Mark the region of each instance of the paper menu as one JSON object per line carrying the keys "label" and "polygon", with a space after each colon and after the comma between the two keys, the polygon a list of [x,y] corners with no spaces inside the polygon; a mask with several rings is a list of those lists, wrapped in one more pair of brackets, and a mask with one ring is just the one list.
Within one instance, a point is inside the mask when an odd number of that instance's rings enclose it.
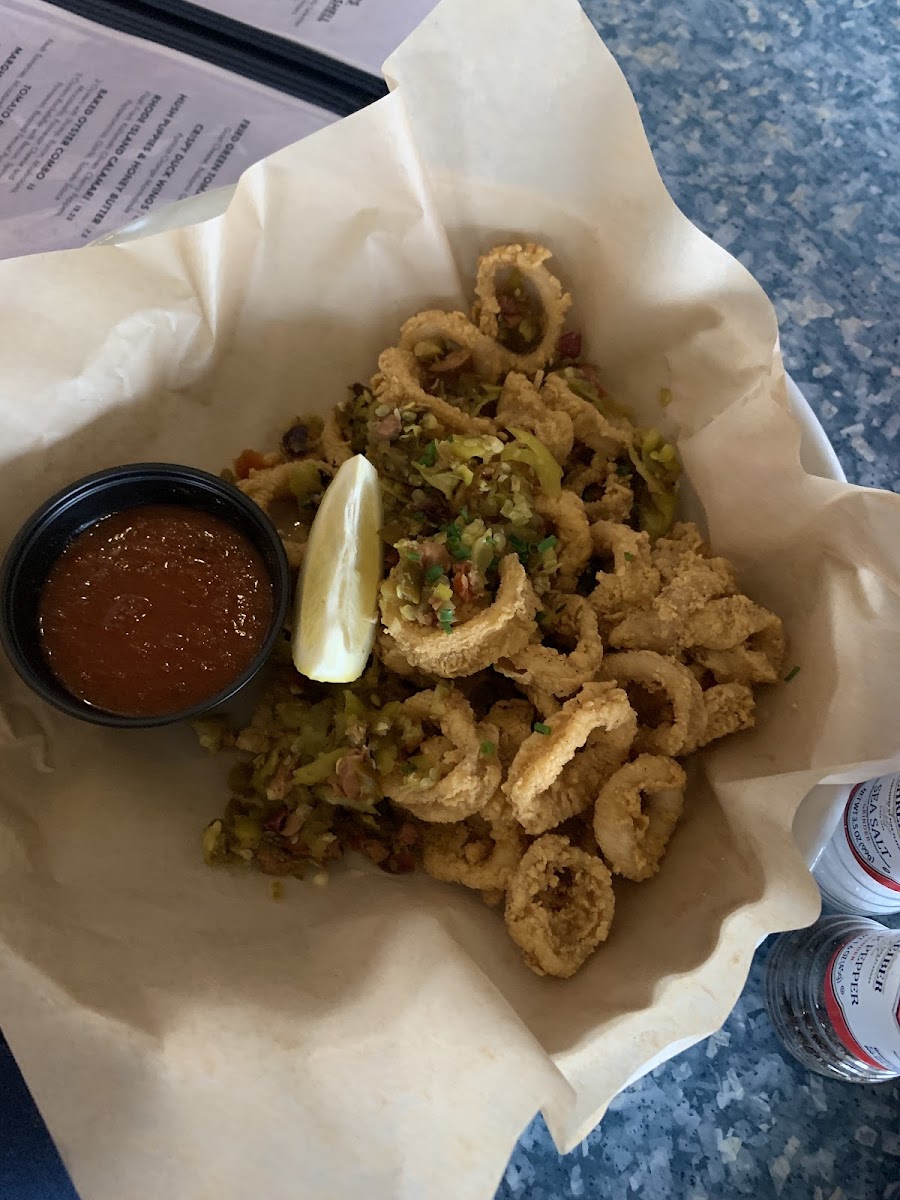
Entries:
{"label": "paper menu", "polygon": [[338,60],[379,76],[384,60],[436,5],[437,0],[197,0],[200,7],[296,41]]}
{"label": "paper menu", "polygon": [[170,202],[234,182],[249,164],[331,123],[334,114],[163,47],[107,29],[35,0],[6,0],[0,30],[0,258],[83,245]]}

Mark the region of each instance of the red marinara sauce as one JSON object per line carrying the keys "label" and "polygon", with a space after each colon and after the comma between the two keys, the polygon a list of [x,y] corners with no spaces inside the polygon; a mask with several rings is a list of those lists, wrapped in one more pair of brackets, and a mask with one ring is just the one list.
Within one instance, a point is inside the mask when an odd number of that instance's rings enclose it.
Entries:
{"label": "red marinara sauce", "polygon": [[74,538],[51,569],[43,587],[39,605],[40,636],[48,664],[63,686],[77,698],[117,715],[147,717],[170,714],[206,701],[235,681],[253,661],[269,633],[274,607],[272,583],[261,555],[244,535],[216,516],[181,505],[155,504],[131,508],[104,518]]}

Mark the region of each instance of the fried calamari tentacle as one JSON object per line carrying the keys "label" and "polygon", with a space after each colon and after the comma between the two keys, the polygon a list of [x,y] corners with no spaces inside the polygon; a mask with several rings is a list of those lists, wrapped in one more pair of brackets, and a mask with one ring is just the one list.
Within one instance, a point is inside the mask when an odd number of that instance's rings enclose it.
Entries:
{"label": "fried calamari tentacle", "polygon": [[497,423],[506,428],[514,427],[523,428],[530,432],[543,444],[558,463],[563,463],[571,452],[574,436],[572,421],[566,413],[549,409],[534,384],[523,374],[511,371],[505,379],[497,407]]}
{"label": "fried calamari tentacle", "polygon": [[776,615],[741,595],[730,595],[712,600],[696,610],[685,620],[683,640],[694,660],[712,673],[719,684],[731,683],[745,684],[777,682],[784,664],[785,640],[782,622]]}
{"label": "fried calamari tentacle", "polygon": [[667,534],[657,539],[653,546],[652,553],[653,564],[660,572],[664,584],[670,582],[686,564],[699,558],[710,557],[709,549],[696,525],[689,522],[676,522]]}
{"label": "fried calamari tentacle", "polygon": [[703,558],[694,555],[683,558],[676,573],[662,589],[654,604],[654,608],[662,620],[681,629],[686,621],[709,601],[715,598],[733,595],[737,590],[736,574],[732,565],[724,558]]}
{"label": "fried calamari tentacle", "polygon": [[514,824],[493,825],[479,815],[465,821],[447,825],[430,825],[422,834],[422,861],[425,871],[434,878],[446,882],[456,882],[480,891],[505,890],[526,848],[526,837]]}
{"label": "fried calamari tentacle", "polygon": [[690,615],[684,623],[683,640],[685,646],[714,650],[728,650],[756,636],[781,627],[781,621],[769,611],[756,604],[744,595],[735,595],[712,600]]}
{"label": "fried calamari tentacle", "polygon": [[382,585],[381,608],[384,626],[410,664],[432,674],[447,678],[470,675],[487,667],[504,655],[515,653],[525,645],[535,630],[535,615],[540,605],[517,555],[506,555],[499,565],[500,585],[491,605],[446,633],[441,628],[423,626],[403,618],[401,611],[402,602],[398,596],[394,569]]}
{"label": "fried calamari tentacle", "polygon": [[321,436],[321,441],[323,457],[334,467],[338,467],[353,457],[349,431],[343,419],[343,415],[339,406],[335,406],[326,418]]}
{"label": "fried calamari tentacle", "polygon": [[[633,726],[634,716],[625,693],[607,684],[590,683],[586,685],[555,714],[546,718],[542,725],[523,742],[510,767],[503,788],[521,825],[529,833],[540,834],[588,807],[591,802],[590,781],[582,775],[577,753],[595,730],[611,732],[623,725]],[[591,757],[587,756],[585,766],[591,768]]]}
{"label": "fried calamari tentacle", "polygon": [[726,650],[714,650],[697,647],[690,652],[694,660],[712,673],[718,683],[769,684],[777,682],[783,669],[785,654],[785,640],[781,620],[770,613],[771,623],[757,633],[752,635],[742,644]]}
{"label": "fried calamari tentacle", "polygon": [[514,698],[497,701],[489,710],[486,717],[487,722],[498,729],[497,753],[502,767],[505,771],[513,760],[522,742],[531,735],[535,714],[534,707],[526,698]]}
{"label": "fried calamari tentacle", "polygon": [[504,353],[494,340],[478,329],[464,313],[438,310],[425,310],[411,317],[402,326],[398,345],[401,350],[412,352],[423,375],[450,375],[464,370],[476,374],[486,383],[494,383],[508,368]]}
{"label": "fried calamari tentacle", "polygon": [[523,245],[513,244],[497,247],[479,259],[475,287],[476,299],[473,309],[473,317],[482,333],[498,342],[504,355],[506,369],[532,374],[553,360],[572,297],[563,291],[560,281],[543,265],[551,256],[550,250],[533,243]]}
{"label": "fried calamari tentacle", "polygon": [[392,347],[382,352],[378,361],[379,371],[372,381],[373,392],[381,403],[394,407],[411,406],[418,410],[431,412],[442,428],[449,433],[476,434],[492,433],[495,425],[487,418],[473,416],[445,400],[426,391],[422,385],[423,370],[413,351]]}
{"label": "fried calamari tentacle", "polygon": [[[287,502],[298,519],[297,496],[293,487],[299,471],[303,469],[306,463],[286,462],[252,471],[247,478],[238,480],[236,486],[271,517],[276,518],[275,508],[282,502]],[[279,532],[291,568],[300,568],[306,547],[308,530],[294,529]],[[315,463],[320,466],[329,471],[328,465]],[[276,527],[281,523],[276,519]]]}
{"label": "fried calamari tentacle", "polygon": [[676,659],[645,650],[619,652],[605,655],[599,674],[625,690],[638,715],[639,725],[635,744],[638,750],[671,756],[686,753],[701,741],[705,735],[706,717],[702,689],[691,671]]}
{"label": "fried calamari tentacle", "polygon": [[634,501],[634,494],[628,477],[619,473],[619,465],[603,454],[593,454],[589,463],[577,465],[563,477],[563,486],[574,492],[582,499],[589,522],[604,520],[625,523],[630,522]]}
{"label": "fried calamari tentacle", "polygon": [[597,454],[607,459],[612,459],[626,451],[634,440],[634,429],[625,417],[616,422],[604,415],[590,402],[576,395],[562,376],[553,371],[545,380],[541,389],[541,395],[548,407],[556,411],[567,413],[572,422],[575,441],[584,444]]}
{"label": "fried calamari tentacle", "polygon": [[498,734],[494,726],[476,724],[471,707],[456,689],[443,686],[432,691],[420,692],[403,702],[402,713],[405,720],[435,726],[440,729],[440,736],[427,738],[419,748],[418,763],[411,760],[416,769],[409,773],[401,766],[396,767],[381,779],[384,795],[423,821],[445,823],[462,820],[482,809],[501,783],[502,771],[496,755],[484,755],[481,747],[486,740],[496,742]]}
{"label": "fried calamari tentacle", "polygon": [[541,623],[541,633],[545,637],[551,634],[571,647],[568,652],[561,652],[548,645],[531,643],[514,655],[497,663],[495,669],[522,685],[535,686],[559,697],[570,695],[595,678],[603,656],[603,645],[594,611],[587,600],[580,596],[553,593],[543,599],[545,617]]}
{"label": "fried calamari tentacle", "polygon": [[594,812],[594,832],[598,846],[615,873],[636,881],[645,880],[657,872],[661,859],[682,812],[686,779],[684,770],[671,758],[643,754],[619,769],[600,790]]}
{"label": "fried calamari tentacle", "polygon": [[752,727],[755,723],[754,711],[755,707],[755,699],[751,688],[742,684],[733,682],[714,685],[703,692],[703,699],[707,717],[706,728],[702,739],[694,749],[698,749],[715,740]]}
{"label": "fried calamari tentacle", "polygon": [[[733,568],[725,559],[701,557],[691,549],[658,557],[655,546],[650,556],[655,570],[660,570],[656,563],[664,563],[660,573],[666,581],[649,606],[630,611],[609,630],[608,639],[611,646],[622,649],[645,649],[665,654],[675,654],[683,645],[692,645],[693,631],[701,620],[701,615],[713,597],[728,597],[737,589]],[[723,629],[723,623],[720,618],[716,623]]]}
{"label": "fried calamari tentacle", "polygon": [[589,526],[594,553],[607,558],[612,557],[613,571],[598,572],[596,586],[590,596],[591,603],[600,618],[611,624],[620,622],[629,609],[647,607],[658,593],[660,584],[659,571],[652,565],[649,535],[609,521],[598,521]]}
{"label": "fried calamari tentacle", "polygon": [[567,978],[573,976],[602,941],[606,940],[613,918],[615,905],[610,872],[600,859],[572,846],[566,838],[547,833],[535,841],[524,854],[510,880],[507,890],[505,918],[510,936],[523,951],[525,962],[536,974]]}
{"label": "fried calamari tentacle", "polygon": [[551,524],[555,530],[559,545],[557,551],[558,568],[556,578],[556,586],[562,591],[574,591],[578,579],[589,562],[592,544],[589,525],[582,501],[572,493],[564,490],[557,496],[549,496],[540,492],[535,499],[535,507],[538,514]]}

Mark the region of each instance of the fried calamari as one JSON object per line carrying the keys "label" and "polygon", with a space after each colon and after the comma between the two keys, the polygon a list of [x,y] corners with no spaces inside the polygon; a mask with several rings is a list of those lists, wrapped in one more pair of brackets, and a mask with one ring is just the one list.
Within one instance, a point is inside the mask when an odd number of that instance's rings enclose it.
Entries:
{"label": "fried calamari", "polygon": [[741,593],[733,566],[712,553],[695,525],[674,521],[680,464],[675,450],[655,428],[640,428],[606,389],[600,370],[584,358],[581,333],[564,328],[571,299],[547,267],[549,252],[539,245],[498,246],[479,261],[472,312],[424,310],[405,322],[368,383],[355,383],[325,419],[295,417],[270,455],[244,450],[227,474],[274,519],[293,567],[300,567],[312,520],[335,469],[354,454],[365,454],[379,473],[387,570],[380,597],[381,624],[367,671],[352,685],[318,685],[298,675],[290,662],[288,630],[274,655],[271,682],[246,728],[234,731],[215,718],[195,723],[203,746],[240,755],[229,775],[230,800],[203,835],[207,862],[251,865],[270,875],[322,876],[325,867],[351,851],[397,875],[419,867],[438,880],[462,885],[504,911],[508,930],[533,972],[564,978],[572,976],[608,935],[615,905],[611,874],[642,881],[656,873],[683,810],[686,775],[678,759],[754,724],[755,688],[780,677],[785,637],[779,618]]}

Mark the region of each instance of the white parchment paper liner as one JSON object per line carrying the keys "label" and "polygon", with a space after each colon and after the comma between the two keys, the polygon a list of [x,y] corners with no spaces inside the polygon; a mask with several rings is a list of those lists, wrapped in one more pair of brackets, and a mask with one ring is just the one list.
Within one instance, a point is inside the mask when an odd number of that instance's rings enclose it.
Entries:
{"label": "white parchment paper liner", "polygon": [[349,862],[325,889],[288,883],[284,903],[272,903],[265,878],[204,868],[198,833],[222,803],[225,764],[202,757],[186,729],[126,734],[78,725],[40,705],[4,665],[0,682],[0,1019],[84,1200],[269,1197],[490,1198],[520,1128],[541,1107],[561,1148],[570,1148],[597,1122],[614,1093],[651,1063],[716,1029],[740,992],[754,948],[767,932],[811,922],[819,901],[789,833],[797,804],[815,782],[897,767],[896,703],[900,676],[900,498],[807,476],[798,463],[799,427],[787,410],[774,311],[748,273],[679,214],[658,178],[630,91],[574,0],[446,0],[387,65],[395,91],[385,101],[273,157],[245,175],[224,217],[129,244],[0,263],[0,534],[5,540],[52,490],[91,470],[126,461],[172,459],[215,470],[246,445],[263,446],[295,411],[329,408],[354,378],[366,378],[405,316],[425,306],[463,306],[476,254],[500,238],[535,237],[552,245],[591,355],[644,420],[660,421],[659,388],[674,393],[668,413],[717,550],[735,558],[748,592],[784,616],[799,676],[761,699],[759,729],[708,755],[661,876],[621,889],[612,939],[572,983],[538,980],[523,967],[498,918],[475,897],[424,878],[394,879]]}

